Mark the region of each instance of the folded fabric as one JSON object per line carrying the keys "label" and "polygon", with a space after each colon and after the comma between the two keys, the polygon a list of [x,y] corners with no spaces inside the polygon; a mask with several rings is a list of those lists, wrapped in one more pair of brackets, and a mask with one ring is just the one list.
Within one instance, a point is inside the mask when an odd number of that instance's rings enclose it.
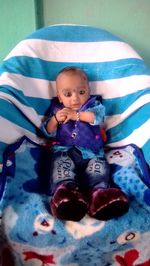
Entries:
{"label": "folded fabric", "polygon": [[2,63],[0,70],[1,75],[0,78],[0,121],[1,125],[0,138],[0,148],[1,153],[7,145],[14,142],[22,136],[25,135],[36,142],[40,142],[39,136],[41,135],[39,130],[42,120],[47,113],[50,99],[56,94],[55,87],[55,79],[57,74],[63,67],[72,65],[80,67],[85,70],[89,78],[92,94],[102,95],[102,102],[106,108],[106,121],[105,121],[108,137],[107,144],[112,147],[117,147],[133,143],[142,149],[146,160],[150,165],[150,129],[149,131],[150,123],[149,113],[150,107],[150,70],[145,64],[141,57],[126,43],[119,38],[104,30],[87,26],[73,25],[54,25],[39,30],[29,36],[18,44],[9,54]]}

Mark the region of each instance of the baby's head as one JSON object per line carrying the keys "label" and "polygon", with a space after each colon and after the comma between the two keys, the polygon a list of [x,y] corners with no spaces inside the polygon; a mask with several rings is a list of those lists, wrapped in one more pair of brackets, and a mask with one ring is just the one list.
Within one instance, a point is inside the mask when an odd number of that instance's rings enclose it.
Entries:
{"label": "baby's head", "polygon": [[65,107],[77,110],[89,99],[90,95],[90,91],[89,84],[87,76],[84,71],[79,68],[75,67],[66,67],[59,72],[56,79],[56,83],[57,95],[58,97],[60,102],[62,102]]}

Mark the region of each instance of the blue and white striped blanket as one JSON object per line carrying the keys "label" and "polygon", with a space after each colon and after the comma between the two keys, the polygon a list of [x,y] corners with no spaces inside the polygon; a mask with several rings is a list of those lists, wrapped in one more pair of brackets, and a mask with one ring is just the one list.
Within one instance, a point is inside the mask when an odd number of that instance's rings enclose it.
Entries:
{"label": "blue and white striped blanket", "polygon": [[[115,36],[104,30],[87,26],[71,25],[54,25],[37,31],[18,44],[5,59],[0,68],[0,157],[1,162],[0,189],[0,208],[2,235],[0,239],[0,244],[3,250],[3,263],[0,258],[1,266],[8,266],[8,262],[12,261],[12,254],[15,259],[15,266],[49,266],[54,265],[65,266],[150,266],[150,233],[149,229],[150,219],[150,174],[146,162],[150,165],[150,70],[145,64],[142,58],[126,43]],[[66,66],[73,65],[83,68],[89,76],[92,94],[102,95],[102,101],[106,108],[106,117],[105,124],[108,136],[107,145],[110,150],[107,153],[107,158],[112,167],[112,177],[115,183],[121,187],[131,200],[131,205],[128,213],[117,219],[113,219],[107,222],[98,221],[87,216],[78,223],[74,222],[63,222],[53,218],[49,211],[49,197],[46,192],[47,182],[46,184],[47,169],[46,156],[48,151],[43,147],[44,141],[40,130],[41,122],[46,117],[51,98],[55,95],[55,78],[59,70]],[[0,256],[2,251],[0,247]]]}
{"label": "blue and white striped blanket", "polygon": [[150,120],[149,116],[150,112],[150,70],[144,63],[141,57],[126,43],[104,30],[85,26],[69,25],[57,25],[44,28],[34,33],[17,45],[4,60],[0,70],[1,75],[0,80],[0,123],[1,127],[0,134],[0,146],[2,151],[5,146],[15,141],[24,135],[37,142],[41,141],[37,136],[38,128],[40,128],[41,120],[46,113],[49,105],[49,101],[55,94],[55,77],[59,70],[66,66],[73,65],[83,68],[87,73],[89,77],[92,94],[101,94],[106,110],[106,127],[108,135],[108,144],[112,147],[116,147],[133,143],[142,149],[146,160],[150,165]]}

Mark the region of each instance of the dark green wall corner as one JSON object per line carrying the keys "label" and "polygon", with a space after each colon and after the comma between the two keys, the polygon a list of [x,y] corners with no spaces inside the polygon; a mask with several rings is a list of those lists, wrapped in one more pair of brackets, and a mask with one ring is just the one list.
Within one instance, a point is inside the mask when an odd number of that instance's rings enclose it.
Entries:
{"label": "dark green wall corner", "polygon": [[36,24],[36,28],[38,29],[44,26],[44,20],[43,5],[43,0],[35,0],[35,14]]}
{"label": "dark green wall corner", "polygon": [[0,20],[0,34],[1,38],[0,43],[0,63],[2,60],[17,43],[23,39],[28,35],[34,31],[39,27],[43,26],[42,23],[42,18],[41,14],[42,10],[42,1],[38,0],[4,0],[0,0],[0,13],[1,11]]}

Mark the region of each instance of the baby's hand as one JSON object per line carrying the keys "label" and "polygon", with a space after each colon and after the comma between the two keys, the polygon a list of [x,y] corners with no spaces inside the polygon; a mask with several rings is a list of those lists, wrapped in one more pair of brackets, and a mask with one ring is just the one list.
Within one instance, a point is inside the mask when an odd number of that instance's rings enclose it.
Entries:
{"label": "baby's hand", "polygon": [[64,108],[62,109],[58,111],[57,111],[56,115],[55,115],[57,120],[58,120],[59,123],[62,123],[66,120],[68,112],[65,110],[67,108]]}
{"label": "baby's hand", "polygon": [[76,121],[77,119],[77,112],[74,110],[68,108],[64,108],[64,110],[66,113],[66,120],[65,118],[64,123],[66,123],[70,120]]}

